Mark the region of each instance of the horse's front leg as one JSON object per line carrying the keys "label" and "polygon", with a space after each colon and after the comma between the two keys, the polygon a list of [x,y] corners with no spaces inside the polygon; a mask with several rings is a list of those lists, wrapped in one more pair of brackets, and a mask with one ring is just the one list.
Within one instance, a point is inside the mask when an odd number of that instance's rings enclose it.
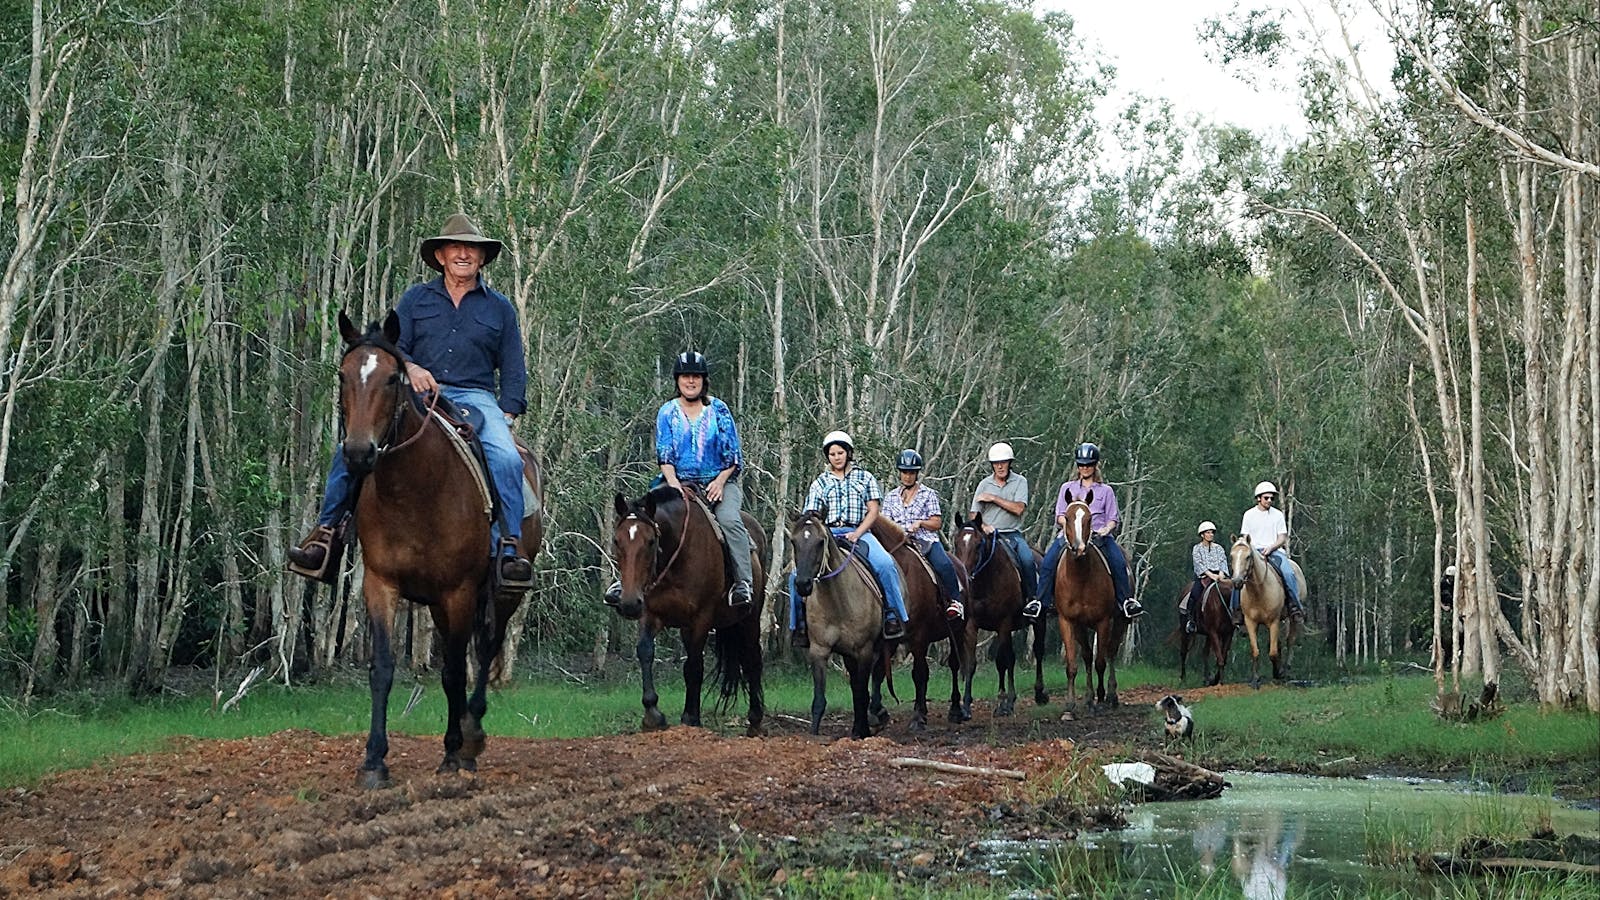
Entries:
{"label": "horse's front leg", "polygon": [[1211,635],[1209,639],[1211,652],[1215,662],[1215,669],[1213,677],[1208,681],[1208,685],[1216,685],[1222,682],[1229,647],[1220,635]]}
{"label": "horse's front leg", "polygon": [[[850,680],[853,710],[851,737],[857,739],[865,738],[871,736],[871,731],[868,714],[869,698],[869,681],[873,667],[870,656],[846,655],[845,661]],[[865,652],[870,654],[870,649]]]}
{"label": "horse's front leg", "polygon": [[[967,633],[965,629],[951,635],[951,646],[949,662],[952,678],[952,685],[948,721],[952,723],[960,723],[970,718],[970,693],[971,677],[968,661],[971,656],[971,650],[968,646]],[[962,694],[963,679],[965,681],[967,692],[967,706],[963,707]]]}
{"label": "horse's front leg", "polygon": [[1285,677],[1281,664],[1279,641],[1279,620],[1275,619],[1269,624],[1269,656],[1272,666],[1273,678],[1280,681]]}
{"label": "horse's front leg", "polygon": [[505,625],[488,585],[488,579],[484,579],[477,592],[479,611],[474,627],[477,668],[473,692],[467,699],[466,713],[461,722],[463,741],[459,754],[463,768],[475,772],[476,760],[482,753],[486,745],[486,734],[481,724],[486,712],[486,688],[504,640]]}
{"label": "horse's front leg", "polygon": [[820,723],[826,710],[826,663],[829,653],[825,650],[819,651],[814,644],[810,656],[814,692],[811,708],[811,734],[816,735],[820,733]]}
{"label": "horse's front leg", "polygon": [[890,661],[886,653],[880,655],[875,653],[869,668],[868,680],[870,685],[868,704],[869,723],[872,728],[880,730],[889,722],[889,714],[882,701],[882,688],[887,675]]}
{"label": "horse's front leg", "polygon": [[697,727],[701,726],[701,699],[704,677],[704,652],[708,631],[698,628],[681,628],[680,634],[686,655],[684,666],[685,699],[683,712],[679,722],[686,726]]}
{"label": "horse's front leg", "polygon": [[358,774],[358,786],[365,788],[381,788],[390,786],[391,782],[385,760],[389,748],[386,727],[387,704],[392,686],[395,665],[392,643],[398,592],[368,572],[364,580],[364,592],[372,634],[372,656],[369,666],[369,683],[371,699],[370,725],[364,762]]}
{"label": "horse's front leg", "polygon": [[913,669],[913,677],[915,693],[914,712],[908,727],[914,731],[926,730],[928,711],[927,699],[930,668],[927,656],[928,652],[928,643],[920,641],[912,647]]}
{"label": "horse's front leg", "polygon": [[1030,626],[1030,632],[1032,639],[1031,647],[1035,666],[1035,699],[1036,705],[1045,705],[1049,703],[1050,697],[1044,686],[1044,660],[1047,631],[1047,620],[1042,616]]}
{"label": "horse's front leg", "polygon": [[1096,633],[1096,671],[1099,684],[1099,697],[1102,702],[1113,708],[1119,705],[1116,687],[1115,662],[1108,650],[1111,644],[1111,622],[1102,622]]}
{"label": "horse's front leg", "polygon": [[1259,659],[1260,651],[1256,623],[1246,618],[1246,628],[1249,635],[1251,651],[1251,684],[1253,688],[1259,688],[1260,684],[1259,671]]}
{"label": "horse's front leg", "polygon": [[1180,686],[1186,681],[1186,668],[1187,656],[1190,650],[1191,641],[1191,637],[1180,623],[1179,631],[1180,635],[1179,639],[1180,643],[1179,651],[1180,665]]}
{"label": "horse's front leg", "polygon": [[999,701],[994,714],[1000,716],[1008,716],[1013,714],[1015,706],[1015,651],[1010,630],[1008,626],[1003,632],[997,633],[996,642],[996,665],[1000,687]]}
{"label": "horse's front leg", "polygon": [[655,653],[655,640],[658,624],[653,616],[647,612],[640,620],[640,627],[636,650],[636,655],[641,667],[643,717],[642,728],[646,732],[665,729],[668,723],[665,717],[658,708],[659,698],[655,685],[654,673]]}
{"label": "horse's front leg", "polygon": [[1075,623],[1062,617],[1059,622],[1063,644],[1064,665],[1067,682],[1067,691],[1066,710],[1063,714],[1062,721],[1071,720],[1079,698],[1076,690],[1077,656],[1078,649]]}

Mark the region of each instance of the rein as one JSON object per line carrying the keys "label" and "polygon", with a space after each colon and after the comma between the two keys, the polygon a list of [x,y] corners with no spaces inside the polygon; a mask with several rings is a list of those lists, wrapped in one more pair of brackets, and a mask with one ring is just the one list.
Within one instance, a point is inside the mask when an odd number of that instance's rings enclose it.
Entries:
{"label": "rein", "polygon": [[[688,528],[691,502],[686,490],[680,486],[679,490],[684,507],[684,515],[676,547],[665,563],[656,570],[655,577],[643,588],[642,593],[648,593],[661,583],[682,552]],[[641,521],[647,521],[656,531],[658,538],[661,532],[659,527],[653,522],[640,517]]]}

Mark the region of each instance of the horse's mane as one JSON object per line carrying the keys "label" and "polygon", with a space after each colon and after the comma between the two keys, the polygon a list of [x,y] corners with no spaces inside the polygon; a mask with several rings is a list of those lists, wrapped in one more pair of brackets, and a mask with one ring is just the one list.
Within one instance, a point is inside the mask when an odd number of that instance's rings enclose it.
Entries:
{"label": "horse's mane", "polygon": [[659,506],[669,502],[682,502],[683,498],[680,489],[664,484],[647,491],[645,496],[641,499],[641,503],[647,501],[653,501],[655,505]]}
{"label": "horse's mane", "polygon": [[376,321],[369,323],[367,330],[358,342],[350,347],[351,350],[365,346],[373,346],[390,353],[403,362],[408,358],[396,345],[387,340],[383,334],[381,324]]}

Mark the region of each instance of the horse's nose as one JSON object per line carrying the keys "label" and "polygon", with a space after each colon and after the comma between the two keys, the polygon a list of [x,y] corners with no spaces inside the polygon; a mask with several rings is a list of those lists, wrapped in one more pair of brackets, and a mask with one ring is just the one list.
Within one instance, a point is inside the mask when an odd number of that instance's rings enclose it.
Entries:
{"label": "horse's nose", "polygon": [[371,471],[377,456],[377,445],[370,440],[360,441],[346,440],[342,446],[342,450],[347,468],[354,474],[363,475]]}
{"label": "horse's nose", "polygon": [[797,594],[802,597],[809,597],[813,590],[813,581],[810,579],[803,579],[796,578],[795,582],[795,586]]}
{"label": "horse's nose", "polygon": [[618,605],[618,613],[626,619],[635,620],[639,619],[642,615],[644,607],[642,596],[624,597]]}

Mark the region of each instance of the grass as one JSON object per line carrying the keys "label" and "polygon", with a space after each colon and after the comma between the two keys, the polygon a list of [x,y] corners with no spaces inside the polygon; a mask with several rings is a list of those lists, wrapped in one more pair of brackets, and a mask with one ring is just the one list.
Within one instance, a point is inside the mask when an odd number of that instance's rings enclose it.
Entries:
{"label": "grass", "polygon": [[1428,708],[1435,688],[1430,678],[1380,678],[1336,686],[1303,688],[1272,687],[1246,694],[1205,698],[1194,705],[1201,734],[1201,755],[1244,764],[1263,759],[1317,766],[1352,757],[1356,767],[1399,766],[1459,772],[1476,768],[1481,775],[1492,776],[1510,772],[1530,773],[1600,758],[1600,716],[1576,711],[1545,711],[1532,704],[1510,704],[1500,717],[1467,724],[1446,723]]}

